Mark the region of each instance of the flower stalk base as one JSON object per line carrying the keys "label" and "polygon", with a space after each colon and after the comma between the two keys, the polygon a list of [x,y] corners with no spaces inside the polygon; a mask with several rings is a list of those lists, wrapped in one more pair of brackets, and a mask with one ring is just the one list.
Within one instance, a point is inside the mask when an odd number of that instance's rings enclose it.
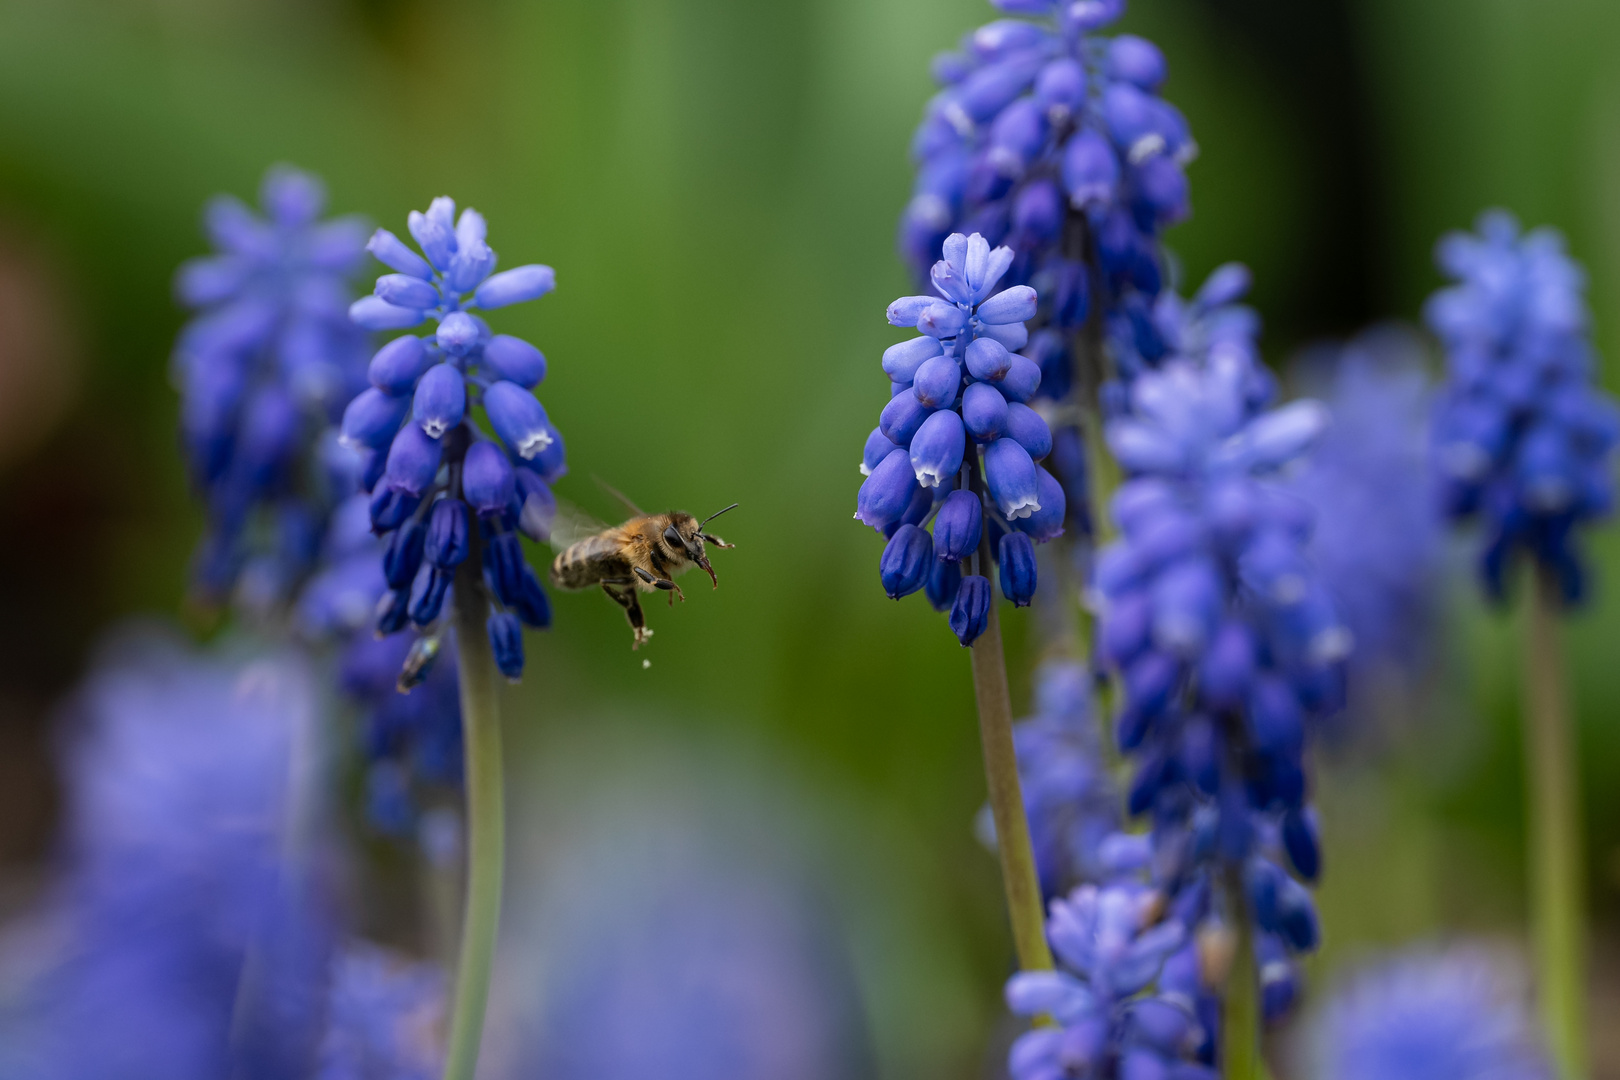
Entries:
{"label": "flower stalk base", "polygon": [[[1045,914],[1022,793],[1012,730],[1012,711],[996,602],[992,598],[985,630],[971,645],[973,678],[990,807],[993,817],[1002,876],[1019,967],[1023,971],[1051,970],[1054,964],[1045,936]],[[977,556],[980,574],[992,574],[988,528],[984,530]]]}
{"label": "flower stalk base", "polygon": [[468,850],[467,887],[444,1080],[473,1080],[482,1037],[501,902],[504,854],[504,808],[501,737],[495,660],[485,630],[485,604],[480,573],[481,560],[475,539],[473,552],[459,569],[454,594],[464,744]]}
{"label": "flower stalk base", "polygon": [[1574,765],[1574,734],[1564,664],[1557,584],[1538,571],[1532,583],[1525,653],[1525,748],[1529,800],[1530,886],[1538,995],[1547,1041],[1561,1080],[1587,1080],[1583,950],[1584,942],[1578,810],[1578,778]]}
{"label": "flower stalk base", "polygon": [[1222,885],[1233,932],[1233,950],[1222,1003],[1220,1052],[1222,1080],[1260,1080],[1263,1076],[1259,1043],[1260,1019],[1259,981],[1254,956],[1253,932],[1247,914],[1247,899],[1240,866],[1229,865],[1224,868]]}

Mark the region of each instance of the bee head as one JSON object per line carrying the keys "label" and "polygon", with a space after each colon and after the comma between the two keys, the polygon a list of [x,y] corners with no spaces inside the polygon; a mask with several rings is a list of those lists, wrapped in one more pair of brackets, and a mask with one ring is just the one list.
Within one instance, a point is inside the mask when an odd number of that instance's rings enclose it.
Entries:
{"label": "bee head", "polygon": [[707,522],[738,505],[734,503],[700,522],[689,514],[677,513],[671,515],[671,523],[664,531],[663,538],[673,551],[683,555],[702,569],[709,575],[714,587],[718,587],[717,575],[705,555],[705,544],[709,543],[721,548],[734,547],[715,536],[705,533],[703,529]]}

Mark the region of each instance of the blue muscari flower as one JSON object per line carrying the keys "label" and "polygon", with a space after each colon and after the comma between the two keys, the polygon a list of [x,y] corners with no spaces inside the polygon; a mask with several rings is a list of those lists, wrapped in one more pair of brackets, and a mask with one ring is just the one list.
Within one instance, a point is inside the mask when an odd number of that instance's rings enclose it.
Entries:
{"label": "blue muscari flower", "polygon": [[[990,605],[989,566],[965,575],[959,562],[975,554],[986,529],[990,532],[992,554],[1001,554],[1001,535],[1013,531],[1033,541],[1046,541],[1062,533],[1065,495],[1061,486],[1037,462],[1053,451],[1052,433],[1038,413],[1024,405],[1041,383],[1040,366],[1015,351],[1028,343],[1024,322],[1034,315],[1038,297],[1027,285],[997,290],[1014,256],[1008,247],[992,249],[983,236],[954,234],[944,242],[945,257],[932,268],[934,295],[899,298],[887,310],[892,325],[916,327],[922,335],[886,349],[882,362],[893,392],[864,448],[856,518],[889,538],[879,569],[887,594],[897,598],[925,585],[934,607],[951,611],[950,626],[965,646],[982,634]],[[1016,572],[1001,575],[1014,603],[1027,604],[1035,591],[1034,557],[1015,541]],[[915,533],[933,517],[932,556],[940,565],[923,578],[919,564],[923,545]]]}
{"label": "blue muscari flower", "polygon": [[1209,1037],[1193,1003],[1181,995],[1161,992],[1157,985],[1168,961],[1187,944],[1188,928],[1174,916],[1164,918],[1163,896],[1141,884],[1122,882],[1102,886],[1087,884],[1052,902],[1046,932],[1059,967],[1056,971],[1017,973],[1006,983],[1006,1000],[1013,1012],[1028,1017],[1048,1015],[1055,1025],[1031,1030],[1015,1041],[1008,1058],[1012,1080],[1063,1080],[1068,1077],[1172,1076],[1179,1080],[1213,1080],[1217,1073],[1195,1057]]}
{"label": "blue muscari flower", "polygon": [[1249,918],[1296,953],[1315,948],[1316,929],[1308,893],[1275,864],[1285,857],[1301,875],[1314,876],[1320,860],[1305,797],[1304,751],[1308,722],[1338,708],[1349,637],[1307,557],[1310,511],[1274,477],[1314,440],[1326,424],[1326,410],[1308,399],[1268,411],[1256,410],[1250,359],[1214,350],[1200,362],[1178,356],[1138,375],[1118,417],[1107,427],[1108,442],[1127,476],[1110,507],[1122,537],[1099,556],[1092,585],[1101,607],[1100,653],[1120,675],[1125,701],[1115,725],[1119,746],[1137,765],[1128,798],[1131,813],[1152,815],[1156,881],[1188,909],[1188,920],[1222,917],[1211,896],[1210,867],[1218,863],[1244,868],[1250,911],[1223,916]]}
{"label": "blue muscari flower", "polygon": [[[376,604],[376,629],[387,636],[414,624],[435,649],[455,569],[466,557],[474,515],[484,549],[483,568],[489,595],[488,633],[502,672],[515,681],[522,673],[521,623],[538,629],[550,624],[549,602],[523,556],[517,534],[544,539],[555,504],[548,486],[566,472],[563,442],[531,390],[546,374],[544,355],[527,341],[494,332],[475,312],[538,299],[555,287],[552,268],[532,264],[497,273],[483,217],[468,207],[457,218],[453,201],[440,196],[425,213],[412,211],[408,227],[422,254],[385,229],[376,231],[366,248],[394,272],[379,277],[374,293],[350,306],[353,322],[371,330],[406,329],[431,321],[438,325],[431,335],[397,337],[377,352],[369,368],[370,387],[352,399],[343,417],[343,439],[366,459],[361,488],[371,493],[370,520],[375,532],[388,538],[383,556],[387,591]],[[496,439],[491,439],[472,419],[471,407],[481,404]]]}
{"label": "blue muscari flower", "polygon": [[1041,298],[1026,353],[1042,370],[1040,395],[1059,406],[1050,411],[1057,450],[1048,464],[1067,495],[1068,527],[1079,541],[1090,537],[1084,445],[1072,408],[1078,361],[1088,393],[1102,373],[1103,357],[1074,353],[1083,327],[1095,316],[1118,338],[1131,327],[1154,362],[1169,349],[1156,335],[1150,313],[1165,278],[1158,234],[1190,212],[1183,168],[1197,153],[1182,116],[1157,94],[1167,74],[1163,55],[1154,44],[1134,35],[1102,36],[1098,32],[1124,15],[1124,2],[1065,4],[1032,2],[996,5],[1018,18],[1002,18],[964,37],[960,50],[937,58],[933,69],[942,89],[929,103],[911,146],[918,176],[900,225],[899,248],[921,278],[951,231],[976,232],[1016,253],[1005,280],[1034,287]]}
{"label": "blue muscari flower", "polygon": [[1446,949],[1416,950],[1392,957],[1355,975],[1330,999],[1317,1019],[1311,1046],[1317,1080],[1355,1080],[1374,1076],[1389,1080],[1550,1080],[1552,1073],[1527,1010],[1523,991],[1492,955],[1476,947],[1453,946]]}
{"label": "blue muscari flower", "polygon": [[445,1008],[445,976],[436,966],[402,957],[378,946],[356,941],[338,952],[332,967],[327,1027],[320,1044],[313,1080],[370,1080],[376,1076],[394,1080],[430,1080],[442,1071],[442,1028]]}
{"label": "blue muscari flower", "polygon": [[1314,447],[1305,468],[1287,480],[1290,489],[1313,508],[1315,522],[1310,545],[1311,559],[1355,641],[1352,669],[1416,673],[1433,654],[1427,643],[1437,615],[1441,528],[1426,467],[1432,397],[1422,349],[1411,334],[1393,327],[1370,330],[1342,347],[1315,351],[1296,364],[1296,376],[1326,399],[1334,422]]}
{"label": "blue muscari flower", "polygon": [[1185,298],[1166,288],[1149,301],[1134,302],[1108,315],[1108,332],[1118,380],[1103,389],[1105,411],[1114,412],[1131,381],[1140,373],[1175,357],[1206,366],[1214,357],[1242,368],[1246,373],[1244,395],[1251,408],[1260,408],[1276,394],[1276,382],[1261,361],[1258,339],[1261,327],[1259,314],[1242,302],[1252,285],[1252,275],[1242,263],[1227,263],[1213,270],[1191,298]]}
{"label": "blue muscari flower", "polygon": [[1597,387],[1583,272],[1565,252],[1561,235],[1547,228],[1522,234],[1516,221],[1503,211],[1482,214],[1475,233],[1452,233],[1437,245],[1437,262],[1454,283],[1431,296],[1425,318],[1446,349],[1448,374],[1434,418],[1433,439],[1435,465],[1447,514],[1457,520],[1481,519],[1486,535],[1479,568],[1484,588],[1494,599],[1503,596],[1508,571],[1519,554],[1527,554],[1556,581],[1567,603],[1581,599],[1585,580],[1574,527],[1608,513],[1612,503],[1611,456],[1620,426],[1613,400]]}
{"label": "blue muscari flower", "polygon": [[[365,810],[369,822],[381,832],[400,838],[415,836],[421,795],[436,788],[459,788],[463,780],[462,736],[459,688],[453,638],[418,637],[406,631],[382,637],[359,633],[345,646],[339,669],[339,687],[360,712],[362,749],[367,768]],[[426,656],[428,649],[437,649],[441,652]]]}
{"label": "blue muscari flower", "polygon": [[900,249],[922,277],[949,233],[977,231],[1017,253],[1010,281],[1037,286],[1045,302],[1040,325],[1072,330],[1083,324],[1095,297],[1110,311],[1130,296],[1153,297],[1163,280],[1156,238],[1161,229],[1187,216],[1189,205],[1183,167],[1197,154],[1183,117],[1157,94],[1167,70],[1157,47],[1131,34],[1110,39],[1096,33],[1123,15],[1124,3],[1030,3],[998,6],[1031,19],[1003,18],[966,36],[959,51],[937,58],[934,73],[942,88],[929,103],[911,146],[918,174],[899,228]]}
{"label": "blue muscari flower", "polygon": [[51,957],[8,1005],[5,1053],[20,1053],[22,1061],[5,1067],[7,1076],[115,1080],[162,1076],[178,1080],[297,1075],[318,1041],[332,926],[308,838],[295,829],[308,810],[315,778],[308,767],[318,696],[309,667],[289,655],[240,659],[204,656],[150,633],[135,631],[111,647],[75,700],[65,766],[67,824],[60,879],[49,892],[43,920],[53,927]]}
{"label": "blue muscari flower", "polygon": [[344,405],[363,384],[367,335],[346,318],[352,279],[363,256],[364,226],[355,218],[320,220],[326,194],[318,178],[280,165],[267,172],[260,193],[262,215],[230,196],[217,196],[207,207],[204,224],[217,253],[187,261],[176,275],[176,294],[195,314],[177,337],[171,367],[181,393],[181,435],[189,473],[207,508],[208,528],[193,561],[193,587],[202,601],[217,604],[236,589],[247,606],[266,611],[282,605],[311,568],[326,512],[355,485],[353,461],[319,437],[338,420]]}

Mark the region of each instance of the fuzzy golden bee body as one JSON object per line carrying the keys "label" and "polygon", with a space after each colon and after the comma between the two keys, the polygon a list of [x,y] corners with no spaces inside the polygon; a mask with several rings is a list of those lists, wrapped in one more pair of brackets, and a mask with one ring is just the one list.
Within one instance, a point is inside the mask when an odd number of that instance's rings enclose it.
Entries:
{"label": "fuzzy golden bee body", "polygon": [[735,503],[701,521],[688,513],[642,514],[617,526],[606,528],[568,544],[557,555],[550,569],[551,582],[560,589],[576,591],[598,586],[624,609],[634,635],[632,649],[638,649],[653,633],[646,627],[638,592],[669,591],[671,605],[676,597],[685,598],[674,578],[695,566],[704,569],[717,589],[717,576],[706,556],[706,545],[727,549],[735,546],[703,531],[707,522],[735,507]]}

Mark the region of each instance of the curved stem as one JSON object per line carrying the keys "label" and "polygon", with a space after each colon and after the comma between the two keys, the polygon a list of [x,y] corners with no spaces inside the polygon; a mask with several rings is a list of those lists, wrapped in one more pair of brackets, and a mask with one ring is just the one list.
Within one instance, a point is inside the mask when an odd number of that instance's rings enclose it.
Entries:
{"label": "curved stem", "polygon": [[1529,806],[1530,890],[1538,992],[1545,1031],[1561,1080],[1585,1080],[1586,1068],[1582,893],[1578,806],[1578,778],[1574,765],[1574,736],[1563,655],[1556,585],[1545,572],[1536,572],[1532,586],[1525,650],[1525,706],[1524,727]]}
{"label": "curved stem", "polygon": [[[1045,936],[1043,903],[1026,814],[1012,732],[1012,710],[993,584],[986,629],[971,645],[974,686],[989,799],[995,827],[998,854],[1019,967],[1023,971],[1050,970],[1054,966]],[[988,524],[982,531],[977,557],[979,573],[988,578],[994,574]],[[976,461],[969,461],[969,479],[973,492],[984,498]]]}
{"label": "curved stem", "polygon": [[497,672],[485,628],[480,546],[475,529],[472,550],[458,573],[454,591],[454,615],[457,640],[464,747],[468,845],[467,892],[451,1016],[444,1080],[473,1080],[482,1036],[501,901],[504,849],[503,784]]}

